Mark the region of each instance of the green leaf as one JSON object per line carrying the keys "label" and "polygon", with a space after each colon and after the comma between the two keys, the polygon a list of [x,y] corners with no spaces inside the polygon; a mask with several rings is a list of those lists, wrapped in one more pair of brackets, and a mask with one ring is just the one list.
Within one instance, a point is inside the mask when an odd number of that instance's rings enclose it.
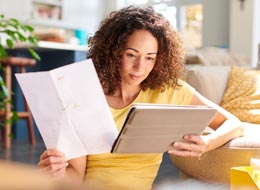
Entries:
{"label": "green leaf", "polygon": [[26,42],[26,38],[22,33],[18,32],[17,33],[17,34],[19,38],[20,41],[22,42]]}
{"label": "green leaf", "polygon": [[1,99],[0,104],[0,109],[3,105],[3,101],[2,100],[6,98],[6,97],[5,93],[1,91],[0,94],[0,101]]}
{"label": "green leaf", "polygon": [[5,95],[7,97],[9,93],[7,88],[4,84],[2,87],[3,92]]}
{"label": "green leaf", "polygon": [[2,122],[0,122],[0,127],[4,127],[4,123]]}
{"label": "green leaf", "polygon": [[28,39],[31,44],[36,45],[37,45],[38,40],[36,36],[30,36]]}
{"label": "green leaf", "polygon": [[6,51],[0,43],[0,59],[3,59],[7,57],[7,52]]}
{"label": "green leaf", "polygon": [[13,42],[11,41],[13,40],[7,39],[6,42],[9,48],[13,48],[14,46]]}
{"label": "green leaf", "polygon": [[14,121],[18,121],[19,117],[17,112],[15,111],[13,111],[12,120]]}
{"label": "green leaf", "polygon": [[32,48],[28,48],[29,51],[33,58],[34,58],[39,61],[42,59],[40,57]]}
{"label": "green leaf", "polygon": [[11,18],[10,17],[10,22],[15,24],[16,25],[20,25],[19,21],[17,19]]}
{"label": "green leaf", "polygon": [[23,25],[24,30],[30,32],[31,34],[34,30],[34,28],[28,25]]}
{"label": "green leaf", "polygon": [[12,119],[10,118],[8,119],[6,119],[5,122],[7,124],[12,124]]}
{"label": "green leaf", "polygon": [[8,137],[12,139],[13,139],[13,134],[11,133],[7,135],[9,136]]}
{"label": "green leaf", "polygon": [[2,14],[0,14],[0,19],[4,19],[4,15]]}
{"label": "green leaf", "polygon": [[1,32],[8,34],[6,35],[11,35],[15,33],[14,31],[7,29],[5,30],[4,30]]}
{"label": "green leaf", "polygon": [[4,85],[4,81],[1,75],[0,76],[0,84],[1,86]]}
{"label": "green leaf", "polygon": [[17,33],[11,30],[6,30],[4,31],[13,41],[17,42],[18,40],[18,39],[15,34]]}
{"label": "green leaf", "polygon": [[17,30],[19,29],[19,26],[15,24],[10,23],[9,26],[13,27],[16,31]]}
{"label": "green leaf", "polygon": [[8,91],[3,79],[1,75],[0,77],[0,81],[1,91],[2,92],[4,97],[7,97],[8,95]]}
{"label": "green leaf", "polygon": [[5,28],[7,27],[7,24],[5,23],[1,23],[2,27]]}

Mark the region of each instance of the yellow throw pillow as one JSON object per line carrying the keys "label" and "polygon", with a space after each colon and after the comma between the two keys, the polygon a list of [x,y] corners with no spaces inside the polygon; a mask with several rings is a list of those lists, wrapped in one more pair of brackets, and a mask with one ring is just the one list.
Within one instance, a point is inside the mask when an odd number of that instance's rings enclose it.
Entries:
{"label": "yellow throw pillow", "polygon": [[260,123],[260,71],[258,70],[248,69],[240,67],[233,66],[230,71],[227,87],[222,100],[221,106],[230,112],[235,115],[242,121],[253,123]]}

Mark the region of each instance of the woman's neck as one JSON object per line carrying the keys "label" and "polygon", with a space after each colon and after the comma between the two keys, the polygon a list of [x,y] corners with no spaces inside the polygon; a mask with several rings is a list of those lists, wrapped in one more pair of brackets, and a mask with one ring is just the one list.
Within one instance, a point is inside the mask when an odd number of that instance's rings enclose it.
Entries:
{"label": "woman's neck", "polygon": [[139,86],[132,87],[128,86],[120,86],[113,95],[107,96],[107,100],[110,106],[110,107],[118,109],[122,108],[127,106],[135,100],[139,93],[140,93],[141,89]]}

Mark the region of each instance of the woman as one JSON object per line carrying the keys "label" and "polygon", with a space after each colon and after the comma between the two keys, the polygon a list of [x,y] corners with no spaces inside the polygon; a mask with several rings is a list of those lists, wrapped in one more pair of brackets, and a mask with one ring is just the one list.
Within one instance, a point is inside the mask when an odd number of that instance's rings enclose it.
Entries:
{"label": "woman", "polygon": [[[210,105],[215,107],[219,110],[209,126],[216,131],[211,134],[203,136],[191,135],[188,134],[184,136],[185,142],[176,142],[173,144],[174,150],[169,150],[168,153],[173,155],[193,157],[199,158],[203,153],[216,148],[222,145],[232,139],[242,135],[243,133],[239,120],[227,112],[200,95],[197,91],[183,81],[181,79],[184,73],[184,67],[183,62],[184,56],[182,46],[178,34],[171,27],[169,22],[151,8],[128,7],[112,13],[109,17],[103,20],[98,30],[95,34],[90,43],[90,49],[88,55],[93,61],[96,69],[118,130],[120,129],[130,107],[134,103],[152,103],[186,105]],[[158,169],[162,159],[162,154],[111,154],[89,155],[67,161],[62,153],[54,149],[43,152],[38,166],[55,176],[69,177],[84,183],[93,189],[151,189],[153,181],[157,175]]]}

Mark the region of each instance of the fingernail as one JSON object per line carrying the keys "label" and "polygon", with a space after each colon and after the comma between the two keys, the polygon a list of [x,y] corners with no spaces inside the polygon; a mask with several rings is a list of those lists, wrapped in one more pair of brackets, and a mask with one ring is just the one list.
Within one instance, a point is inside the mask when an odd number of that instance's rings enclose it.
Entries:
{"label": "fingernail", "polygon": [[66,163],[65,167],[67,167],[69,164],[70,163]]}

